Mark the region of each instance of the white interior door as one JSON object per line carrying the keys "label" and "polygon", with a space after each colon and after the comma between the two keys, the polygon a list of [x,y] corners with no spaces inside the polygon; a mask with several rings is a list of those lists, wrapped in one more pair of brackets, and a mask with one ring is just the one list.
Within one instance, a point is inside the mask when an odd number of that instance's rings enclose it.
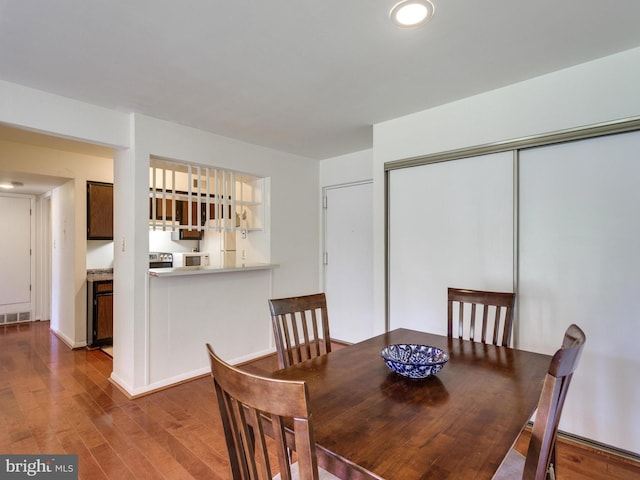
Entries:
{"label": "white interior door", "polygon": [[32,308],[31,282],[32,276],[32,262],[31,258],[32,244],[31,234],[32,226],[31,211],[33,198],[21,196],[0,196],[0,229],[3,233],[0,237],[0,273],[0,320],[9,322],[16,321],[30,320]]}
{"label": "white interior door", "polygon": [[325,290],[331,328],[331,336],[336,339],[349,342],[357,342],[372,336],[373,300],[373,246],[372,233],[373,225],[372,204],[373,188],[371,182],[335,187],[326,187],[324,193],[326,198],[325,219]]}

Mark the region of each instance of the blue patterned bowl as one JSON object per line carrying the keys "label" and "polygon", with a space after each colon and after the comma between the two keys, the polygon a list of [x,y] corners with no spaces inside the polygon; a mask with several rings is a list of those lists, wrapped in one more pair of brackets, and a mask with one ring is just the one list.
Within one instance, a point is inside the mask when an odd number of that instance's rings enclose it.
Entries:
{"label": "blue patterned bowl", "polygon": [[394,372],[409,378],[424,378],[435,375],[444,367],[449,358],[448,354],[439,348],[424,345],[414,344],[394,344],[384,347],[381,351],[381,355],[388,367]]}

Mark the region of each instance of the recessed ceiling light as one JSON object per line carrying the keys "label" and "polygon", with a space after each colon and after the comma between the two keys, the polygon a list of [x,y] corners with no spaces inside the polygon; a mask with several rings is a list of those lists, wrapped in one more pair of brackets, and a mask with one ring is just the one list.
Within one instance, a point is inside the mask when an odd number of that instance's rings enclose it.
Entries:
{"label": "recessed ceiling light", "polygon": [[403,0],[395,5],[390,12],[390,19],[398,26],[404,28],[414,28],[425,24],[430,20],[434,13],[434,4],[429,0]]}
{"label": "recessed ceiling light", "polygon": [[10,182],[4,182],[0,183],[0,188],[8,189],[12,189],[16,187],[22,186],[25,185],[21,182],[12,181]]}

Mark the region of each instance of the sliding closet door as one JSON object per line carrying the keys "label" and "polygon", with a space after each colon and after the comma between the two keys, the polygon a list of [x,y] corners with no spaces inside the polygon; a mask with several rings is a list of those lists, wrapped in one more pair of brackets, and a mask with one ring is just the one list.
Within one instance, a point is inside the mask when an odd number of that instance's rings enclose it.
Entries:
{"label": "sliding closet door", "polygon": [[552,353],[560,344],[564,330],[573,322],[585,329],[587,341],[583,356],[569,393],[560,429],[632,452],[640,452],[640,408],[640,384],[637,379],[640,368],[640,256],[640,133],[634,132],[603,137],[522,151],[520,157],[519,338],[523,349]]}
{"label": "sliding closet door", "polygon": [[389,171],[389,276],[389,319],[391,328],[404,327],[446,335],[447,288],[452,287],[507,291],[513,290],[513,153],[507,152]]}

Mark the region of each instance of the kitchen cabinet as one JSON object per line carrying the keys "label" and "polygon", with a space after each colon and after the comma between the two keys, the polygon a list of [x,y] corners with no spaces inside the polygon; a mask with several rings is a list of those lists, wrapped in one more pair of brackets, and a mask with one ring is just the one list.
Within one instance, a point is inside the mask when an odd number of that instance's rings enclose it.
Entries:
{"label": "kitchen cabinet", "polygon": [[113,184],[101,182],[87,181],[87,240],[113,240]]}
{"label": "kitchen cabinet", "polygon": [[111,345],[113,337],[113,280],[101,280],[93,281],[89,280],[87,290],[88,294],[87,299],[87,346],[91,348],[96,348],[105,345]]}
{"label": "kitchen cabinet", "polygon": [[[173,215],[173,200],[169,198],[165,198],[157,197],[155,200],[155,218],[154,215],[153,203],[154,199],[150,198],[149,201],[149,220],[166,221],[170,222],[174,220]],[[177,217],[177,211],[176,214]]]}
{"label": "kitchen cabinet", "polygon": [[[228,231],[238,229],[248,231],[264,229],[264,207],[265,189],[268,189],[268,179],[233,171],[171,162],[152,158],[150,169],[150,228],[155,229],[168,229],[176,231],[175,239],[202,239],[203,230],[219,230]],[[188,225],[203,227],[201,231],[175,227]],[[175,202],[175,219],[171,214],[172,202]],[[163,202],[166,201],[166,214],[163,218]],[[189,219],[189,205],[191,205],[191,215]]]}
{"label": "kitchen cabinet", "polygon": [[[189,223],[189,201],[179,200],[176,206],[176,213],[178,222],[182,226],[190,224],[193,228],[190,230],[187,228],[183,228],[178,231],[178,239],[183,240],[191,239],[200,240],[203,238],[204,231],[195,229],[198,225],[204,225],[206,218],[206,211],[203,205],[201,216],[199,213],[198,202],[192,201],[191,204],[191,220]],[[200,221],[197,220],[200,215]]]}

